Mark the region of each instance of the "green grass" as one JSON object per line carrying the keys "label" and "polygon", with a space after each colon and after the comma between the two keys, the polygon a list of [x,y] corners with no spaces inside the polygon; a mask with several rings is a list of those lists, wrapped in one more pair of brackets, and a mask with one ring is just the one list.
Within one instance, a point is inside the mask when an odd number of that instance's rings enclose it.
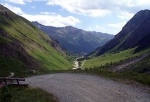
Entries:
{"label": "green grass", "polygon": [[107,64],[116,63],[120,63],[118,62],[126,60],[132,58],[133,58],[142,54],[148,51],[148,50],[143,51],[138,53],[134,53],[135,49],[135,48],[127,50],[117,53],[107,53],[97,57],[86,60],[86,61],[83,66],[82,68],[84,69],[87,68],[91,68],[103,66]]}
{"label": "green grass", "polygon": [[[106,70],[110,66],[108,65],[113,65],[114,68],[119,62],[120,64],[120,61],[126,62],[126,60],[133,58],[137,56],[139,56],[145,53],[149,53],[150,49],[144,50],[138,53],[134,53],[135,49],[135,48],[127,50],[117,53],[108,53],[101,56],[95,58],[89,59],[85,62],[82,68],[84,69],[83,72],[94,74],[100,75],[100,76],[108,78],[115,80],[123,81],[126,80],[130,82],[131,81],[133,81],[141,83],[145,85],[150,86],[150,74],[146,73],[149,72],[150,72],[150,55],[147,56],[143,59],[137,63],[131,66],[124,71],[122,72],[113,72]],[[108,66],[106,66],[107,64]]]}
{"label": "green grass", "polygon": [[23,76],[27,73],[24,72],[27,71],[27,66],[23,63],[21,61],[17,60],[14,58],[8,58],[2,55],[0,55],[0,76],[3,77],[1,76],[5,77],[3,76],[9,76],[10,74],[10,72],[15,72],[15,76]]}
{"label": "green grass", "polygon": [[[41,67],[45,69],[46,70],[50,70],[48,71],[55,70],[67,70],[72,68],[73,64],[73,62],[68,60],[67,54],[66,56],[54,49],[50,44],[51,41],[52,43],[52,39],[48,37],[49,36],[45,34],[34,26],[30,22],[23,18],[14,14],[11,12],[6,12],[11,15],[9,19],[2,15],[0,15],[0,26],[1,30],[5,31],[10,37],[9,38],[5,38],[1,36],[0,37],[0,43],[10,42],[11,41],[15,39],[22,43],[24,48],[28,54],[36,59],[40,62]],[[20,66],[20,62],[18,62],[18,66],[19,64]],[[12,66],[13,68],[13,64],[11,64]],[[8,68],[9,69],[10,69],[9,65]],[[19,66],[16,68],[21,67]],[[5,66],[6,68],[8,67],[6,66]],[[0,12],[2,12],[1,10]]]}
{"label": "green grass", "polygon": [[108,78],[115,80],[121,81],[124,82],[122,81],[127,81],[128,79],[129,82],[132,81],[138,82],[148,86],[150,86],[150,75],[149,74],[139,73],[131,71],[121,72],[114,72],[108,71],[102,68],[90,68],[92,69],[87,69],[83,70],[83,72],[93,74],[99,75],[103,77]]}
{"label": "green grass", "polygon": [[34,53],[34,58],[38,59],[42,64],[43,62],[43,66],[48,69],[51,70],[64,70],[71,69],[72,66],[71,62],[69,62],[65,59],[62,57],[58,55],[57,56],[57,52],[56,54],[51,52],[44,52],[44,53],[40,50],[35,48],[35,50],[31,53]]}
{"label": "green grass", "polygon": [[[7,57],[6,57],[2,55],[0,55],[0,77],[5,77],[10,76],[10,73],[13,72],[14,72],[14,77],[25,77],[34,75],[38,75],[50,73],[57,72],[61,72],[65,71],[65,69],[63,68],[59,68],[58,66],[54,67],[51,68],[52,64],[51,66],[51,61],[48,61],[50,62],[46,64],[48,65],[47,67],[51,69],[45,69],[47,68],[41,69],[36,69],[36,72],[34,73],[28,69],[28,66],[23,63],[15,58]],[[70,69],[66,68],[66,70],[66,71]],[[63,67],[63,64],[62,65]]]}
{"label": "green grass", "polygon": [[6,87],[0,88],[0,102],[58,102],[58,99],[51,94],[48,93],[38,88],[21,87],[8,86]]}
{"label": "green grass", "polygon": [[150,74],[150,55],[147,56],[142,60],[135,64],[130,66],[129,70],[140,73],[145,73],[149,72]]}
{"label": "green grass", "polygon": [[0,35],[0,43],[7,43],[11,42],[11,40],[4,37]]}

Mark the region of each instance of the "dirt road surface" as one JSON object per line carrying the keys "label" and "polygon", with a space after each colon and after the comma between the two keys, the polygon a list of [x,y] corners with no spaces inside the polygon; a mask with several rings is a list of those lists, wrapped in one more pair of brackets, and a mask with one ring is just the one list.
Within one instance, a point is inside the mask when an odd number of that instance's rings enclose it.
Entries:
{"label": "dirt road surface", "polygon": [[57,97],[59,98],[60,102],[150,102],[150,94],[147,93],[141,89],[135,87],[130,85],[127,85],[117,82],[107,79],[98,76],[83,74],[63,73],[60,73],[56,74],[49,74],[45,75],[37,76],[26,78],[26,83],[33,87],[38,87],[43,89],[44,90],[53,94]]}

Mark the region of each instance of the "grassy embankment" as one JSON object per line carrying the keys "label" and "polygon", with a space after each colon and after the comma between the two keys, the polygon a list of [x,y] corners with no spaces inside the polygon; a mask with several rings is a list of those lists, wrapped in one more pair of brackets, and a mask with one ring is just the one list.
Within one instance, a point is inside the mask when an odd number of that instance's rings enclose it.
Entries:
{"label": "grassy embankment", "polygon": [[[10,12],[8,12],[8,15],[11,15],[10,19],[9,19],[4,16],[0,16],[0,28],[4,31],[10,36],[14,38],[14,40],[7,38],[2,37],[4,36],[0,36],[0,43],[2,44],[6,43],[4,44],[17,43],[13,41],[15,40],[15,41],[17,40],[23,44],[25,49],[27,53],[38,61],[39,61],[40,65],[40,68],[36,68],[38,73],[38,69],[42,69],[44,72],[42,73],[44,73],[55,70],[68,70],[72,68],[73,64],[73,62],[68,60],[69,58],[66,54],[66,56],[54,49],[50,44],[50,43],[52,40],[52,39],[48,37],[49,36],[45,34],[38,29],[25,19],[14,14]],[[19,59],[13,58],[8,58],[2,55],[0,55],[0,75],[9,76],[9,75],[11,71],[17,73],[14,75],[18,76],[22,75],[23,76],[27,76],[27,74],[31,74],[26,72],[30,71],[28,69],[28,65],[26,65],[23,61],[22,63]]]}
{"label": "grassy embankment", "polygon": [[[9,20],[8,23],[12,26],[10,27],[4,26],[6,32],[7,31],[12,36],[21,42],[27,47],[26,51],[32,56],[37,59],[42,63],[44,67],[49,69],[51,70],[69,69],[66,66],[70,67],[70,63],[66,60],[62,54],[57,51],[47,43],[45,42],[47,41],[51,41],[51,39],[45,34],[32,25],[31,23],[24,19],[20,19],[19,18],[13,21],[13,22]],[[22,24],[23,23],[25,24]]]}
{"label": "grassy embankment", "polygon": [[143,54],[149,50],[146,50],[138,53],[134,53],[135,49],[135,48],[132,49],[127,50],[117,53],[107,53],[100,56],[96,57],[86,60],[86,61],[82,67],[83,69],[86,68],[91,68],[103,66],[107,64],[109,65],[110,64],[119,63],[119,62],[127,60],[133,58],[137,57]]}
{"label": "grassy embankment", "polygon": [[137,63],[131,66],[130,67],[130,68],[124,71],[120,72],[114,72],[106,70],[108,68],[112,66],[114,67],[120,63],[126,62],[128,60],[134,58],[143,54],[149,52],[149,49],[138,53],[134,53],[134,50],[136,49],[132,49],[124,51],[118,53],[110,54],[105,54],[101,56],[87,60],[84,64],[82,68],[83,70],[84,68],[83,72],[94,74],[100,75],[101,76],[106,77],[117,80],[130,80],[134,81],[150,86],[150,74],[145,73],[148,71],[150,71],[150,55],[146,57]]}
{"label": "grassy embankment", "polygon": [[48,93],[40,89],[36,88],[20,87],[14,87],[8,86],[6,87],[0,88],[0,102],[59,102],[58,99],[51,94]]}

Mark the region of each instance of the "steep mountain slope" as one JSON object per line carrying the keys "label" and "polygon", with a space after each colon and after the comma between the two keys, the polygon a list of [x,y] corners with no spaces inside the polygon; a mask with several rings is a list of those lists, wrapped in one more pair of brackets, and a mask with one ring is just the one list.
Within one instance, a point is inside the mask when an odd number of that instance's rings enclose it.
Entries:
{"label": "steep mountain slope", "polygon": [[101,55],[107,52],[117,52],[132,48],[137,47],[136,52],[138,52],[149,47],[150,47],[150,28],[149,30],[150,26],[150,10],[143,10],[141,11],[140,11],[136,14],[135,15],[132,19],[127,22],[127,23],[122,29],[115,37],[102,47],[98,48],[96,51],[92,52],[97,56]]}
{"label": "steep mountain slope", "polygon": [[98,48],[93,52],[89,54],[84,58],[80,59],[81,60],[86,58],[90,58],[83,64],[85,65],[81,68],[105,68],[112,71],[131,71],[141,73],[150,73],[150,65],[149,61],[150,57],[150,10],[141,10],[143,11],[139,11],[131,20],[130,19],[127,23],[119,33],[111,40],[103,46]]}
{"label": "steep mountain slope", "polygon": [[64,48],[71,53],[82,54],[83,54],[83,55],[88,53],[92,51],[98,47],[103,45],[109,40],[113,38],[113,35],[105,34],[106,33],[94,32],[86,31],[69,26],[63,27],[56,27],[46,26],[42,25],[37,22],[31,22],[35,25],[40,29],[51,37],[59,42],[62,46]]}
{"label": "steep mountain slope", "polygon": [[71,62],[67,60],[67,57],[66,53],[60,46],[57,42],[53,40],[37,28],[30,22],[24,18],[17,15],[6,8],[4,6],[0,5],[0,76],[4,76],[9,75],[10,72],[15,72],[15,75],[23,75],[27,74],[30,70],[42,71],[57,70],[62,70],[71,68]]}

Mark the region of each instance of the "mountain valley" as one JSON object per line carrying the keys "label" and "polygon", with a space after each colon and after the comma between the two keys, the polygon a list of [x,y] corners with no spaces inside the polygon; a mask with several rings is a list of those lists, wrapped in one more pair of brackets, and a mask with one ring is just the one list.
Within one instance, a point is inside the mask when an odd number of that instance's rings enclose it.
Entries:
{"label": "mountain valley", "polygon": [[70,26],[63,27],[59,27],[45,26],[37,22],[32,22],[32,23],[45,33],[49,35],[52,38],[60,43],[60,45],[70,53],[73,54],[77,54],[84,55],[91,52],[92,51],[98,47],[102,46],[103,45],[115,36],[113,35],[111,35],[106,33],[87,31]]}
{"label": "mountain valley", "polygon": [[[91,70],[106,70],[116,72],[130,72],[148,74],[150,73],[150,65],[149,61],[150,57],[150,32],[149,28],[150,24],[150,10],[144,10],[140,11],[129,21],[127,23],[117,35],[113,39],[113,35],[105,34],[94,32],[89,32],[69,26],[65,27],[54,27],[46,26],[42,25],[37,22],[30,22],[24,18],[15,14],[3,6],[0,6],[1,11],[0,20],[0,48],[1,46],[0,53],[0,76],[8,76],[12,73],[15,73],[15,76],[27,76],[36,72],[38,74],[43,73],[47,73],[51,71],[62,70],[71,70],[73,67],[73,59],[76,59],[70,56],[67,51],[69,51],[69,53],[74,53],[82,55],[88,53],[85,57],[77,59],[78,64],[83,66],[77,66],[86,70],[90,69]],[[62,44],[63,48],[61,46],[62,43],[69,48],[73,47],[75,49],[69,49],[65,48]],[[52,38],[45,34],[46,32],[55,38]],[[100,47],[96,48],[98,46],[97,40],[99,41]],[[97,49],[93,52],[87,53],[91,51],[95,48]],[[43,29],[44,33],[39,29]]]}
{"label": "mountain valley", "polygon": [[[63,0],[0,0],[0,102],[53,102],[150,102],[150,10],[148,10],[148,1],[141,1],[137,0],[133,1],[105,1],[101,2],[100,0],[95,1],[81,0],[71,0],[67,1]],[[97,32],[96,31],[109,32],[111,34],[105,33]],[[93,30],[94,28],[95,31],[85,31],[85,29]],[[115,32],[119,32],[115,35],[111,35]],[[141,2],[144,6],[140,6]],[[139,10],[144,8],[146,10]],[[46,25],[52,25],[50,26],[44,26]]]}

